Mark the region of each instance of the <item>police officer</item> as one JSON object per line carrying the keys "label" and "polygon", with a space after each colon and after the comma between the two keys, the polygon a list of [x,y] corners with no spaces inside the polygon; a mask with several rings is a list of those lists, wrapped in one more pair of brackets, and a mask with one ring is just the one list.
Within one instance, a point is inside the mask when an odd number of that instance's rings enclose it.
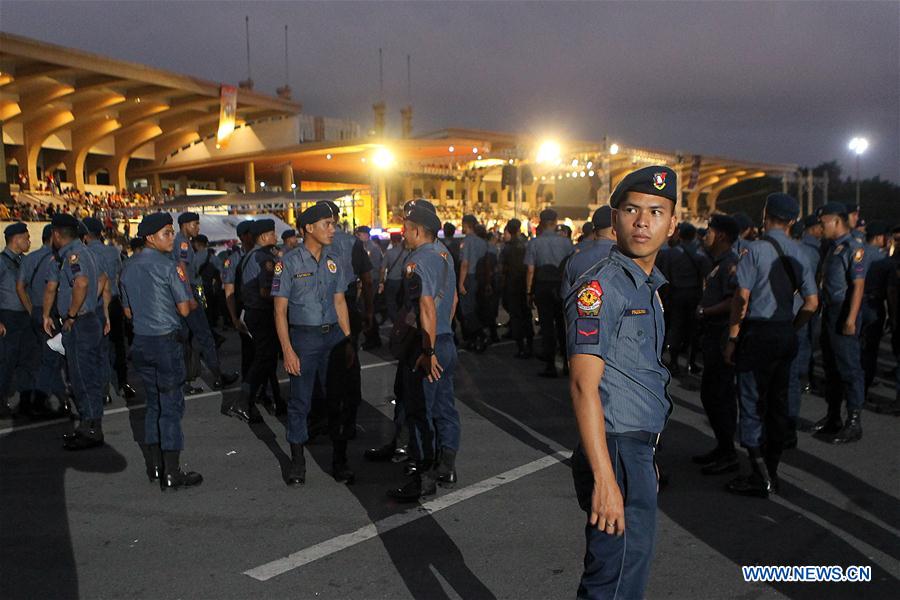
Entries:
{"label": "police officer", "polygon": [[865,239],[864,234],[858,227],[860,224],[860,210],[859,205],[855,202],[846,202],[845,204],[850,235],[859,242],[865,244]]}
{"label": "police officer", "polygon": [[[814,386],[814,375],[815,359],[813,349],[818,347],[821,330],[821,313],[817,312],[805,327],[798,332],[799,338],[799,348],[798,353],[799,383],[801,393],[809,392]],[[817,282],[822,252],[822,226],[816,214],[811,214],[803,219],[803,232],[800,238],[801,249],[814,267]]]}
{"label": "police officer", "polygon": [[209,240],[206,235],[200,234],[191,239],[192,246],[195,252],[195,269],[202,287],[205,304],[205,314],[217,348],[225,341],[225,337],[217,333],[215,329],[220,315],[219,308],[223,303],[221,298],[222,294],[222,288],[219,262],[213,249],[209,247]]}
{"label": "police officer", "polygon": [[405,205],[403,237],[406,245],[411,251],[406,263],[403,288],[404,308],[415,316],[416,327],[406,351],[398,364],[402,380],[402,391],[410,434],[411,452],[416,468],[410,481],[401,487],[387,491],[389,496],[401,502],[412,502],[435,493],[437,484],[451,486],[457,483],[455,461],[459,448],[460,426],[458,413],[455,407],[453,380],[457,362],[457,355],[450,322],[457,303],[454,267],[449,252],[436,238],[442,224],[428,201],[415,200]]}
{"label": "police officer", "polygon": [[358,362],[353,354],[355,349],[350,340],[350,321],[344,293],[353,278],[352,274],[344,271],[348,264],[332,245],[335,235],[334,213],[328,205],[320,203],[307,208],[300,216],[299,224],[303,232],[303,243],[283,257],[275,266],[271,292],[274,297],[275,323],[284,358],[285,370],[290,374],[290,391],[287,409],[287,437],[291,451],[291,464],[286,477],[288,485],[299,485],[305,483],[306,471],[304,447],[309,438],[307,420],[311,407],[314,386],[317,378],[325,387],[333,436],[332,475],[338,482],[351,483],[355,474],[348,468],[346,451],[349,432],[339,417],[346,416],[348,398],[334,398],[341,392],[328,389],[336,381],[328,379],[328,368],[335,348],[342,348],[340,359]]}
{"label": "police officer", "polygon": [[587,221],[582,225],[581,232],[575,245],[574,251],[578,252],[591,246],[593,241],[593,225],[591,221]]}
{"label": "police officer", "polygon": [[578,277],[597,262],[607,257],[610,251],[615,244],[615,234],[612,227],[611,214],[612,208],[608,205],[604,205],[594,211],[591,223],[592,227],[589,234],[578,244],[566,264],[563,284],[563,294],[572,285]]}
{"label": "police officer", "polygon": [[874,381],[877,368],[877,359],[885,322],[888,284],[893,263],[887,252],[888,228],[886,223],[875,221],[867,224],[865,254],[868,265],[865,283],[862,310],[861,352],[866,394]]}
{"label": "police officer", "polygon": [[138,228],[138,235],[145,239],[146,249],[132,260],[122,276],[122,297],[126,314],[133,323],[135,340],[132,349],[135,366],[145,387],[146,403],[144,438],[142,446],[148,478],[153,482],[158,480],[163,491],[201,484],[203,477],[198,473],[181,471],[180,454],[185,444],[181,424],[185,409],[182,388],[185,376],[185,365],[179,338],[181,334],[181,318],[188,315],[193,296],[187,285],[189,279],[181,263],[175,263],[169,258],[176,238],[171,216],[168,212],[145,215]]}
{"label": "police officer", "polygon": [[479,289],[477,270],[479,262],[485,257],[488,247],[487,242],[476,234],[476,229],[478,222],[474,215],[468,214],[463,216],[462,223],[462,230],[465,236],[464,240],[460,244],[460,262],[458,286],[460,317],[466,347],[481,353],[486,349],[487,342],[484,330],[484,325],[479,317],[478,293]]}
{"label": "police officer", "polygon": [[288,229],[281,233],[282,245],[282,253],[285,254],[299,245],[300,241],[296,230],[292,229]]}
{"label": "police officer", "polygon": [[[862,431],[860,419],[865,396],[865,386],[860,353],[861,311],[865,283],[867,264],[864,245],[851,235],[846,205],[836,202],[829,202],[818,210],[825,238],[829,243],[822,264],[822,350],[826,380],[826,398],[828,409],[827,415],[811,428],[817,436],[835,443],[853,442],[861,439]],[[847,422],[841,419],[841,403],[845,398],[847,403]]]}
{"label": "police officer", "polygon": [[180,264],[188,277],[188,283],[194,296],[191,313],[185,318],[185,324],[191,333],[187,338],[185,351],[186,359],[190,357],[194,343],[198,346],[199,352],[207,366],[214,376],[213,389],[220,389],[235,382],[238,377],[237,373],[222,373],[212,333],[202,306],[204,301],[201,281],[196,270],[197,265],[194,250],[191,244],[191,239],[199,234],[199,214],[192,212],[184,212],[178,216],[179,230],[175,239],[172,255],[176,262]]}
{"label": "police officer", "polygon": [[662,269],[669,282],[667,310],[666,316],[669,321],[667,344],[669,351],[669,370],[675,376],[680,375],[679,355],[687,347],[689,354],[688,372],[696,375],[699,370],[694,361],[697,344],[695,313],[703,291],[703,281],[712,268],[709,259],[702,250],[696,238],[696,227],[689,223],[680,223],[679,228],[679,243],[668,252],[666,268]]}
{"label": "police officer", "polygon": [[31,364],[25,350],[28,346],[26,339],[29,329],[29,315],[25,306],[17,293],[17,282],[23,257],[30,247],[30,238],[26,223],[18,222],[4,228],[5,247],[0,256],[0,416],[9,417],[10,413],[6,400],[10,388],[16,377],[16,387],[20,394],[20,413],[28,415],[31,405],[32,390],[29,385]]}
{"label": "police officer", "polygon": [[516,358],[525,359],[533,357],[533,319],[527,296],[526,280],[527,270],[524,261],[526,250],[526,241],[521,233],[521,220],[513,218],[509,220],[504,230],[504,245],[500,254],[499,265],[501,276],[502,303],[509,316],[509,332],[517,347]]}
{"label": "police officer", "polygon": [[61,373],[63,362],[62,356],[48,347],[46,343],[48,338],[43,329],[42,309],[44,293],[50,270],[59,267],[56,255],[51,245],[52,225],[47,224],[42,231],[42,247],[26,255],[22,260],[16,290],[19,297],[30,316],[30,333],[32,351],[27,354],[30,364],[31,383],[28,389],[32,390],[30,406],[23,406],[20,402],[19,411],[36,418],[49,417],[48,401],[50,394],[55,395],[60,404],[60,412],[66,414],[68,395]]}
{"label": "police officer", "polygon": [[732,216],[737,222],[740,230],[740,234],[733,247],[733,249],[738,256],[742,255],[744,250],[749,248],[749,244],[755,240],[757,232],[752,219],[746,213],[738,212]]}
{"label": "police officer", "polygon": [[716,440],[716,447],[708,453],[692,457],[693,462],[702,465],[703,474],[713,475],[738,470],[738,465],[734,442],[737,414],[733,365],[726,364],[723,359],[723,351],[728,335],[728,322],[733,298],[737,285],[736,274],[738,257],[731,249],[739,234],[737,222],[730,216],[716,214],[711,217],[703,245],[712,259],[712,269],[705,278],[703,293],[696,311],[696,319],[703,327],[702,348],[704,368],[702,374],[700,397]]}
{"label": "police officer", "polygon": [[[253,360],[253,344],[245,323],[241,320],[240,315],[243,308],[240,301],[240,291],[236,283],[242,272],[242,258],[248,254],[254,245],[254,237],[252,233],[252,220],[244,220],[237,225],[236,233],[241,243],[232,247],[228,254],[224,259],[222,272],[223,292],[225,296],[225,303],[233,326],[238,333],[241,344],[241,378],[246,378]],[[226,415],[230,406],[223,404],[223,411]]]}
{"label": "police officer", "polygon": [[[724,352],[725,362],[735,364],[738,386],[740,442],[748,451],[751,470],[750,476],[739,476],[727,484],[726,489],[732,493],[766,498],[778,489],[777,471],[782,451],[792,432],[788,409],[788,391],[791,363],[797,352],[797,337],[795,332],[807,322],[818,306],[814,275],[804,263],[798,247],[788,236],[788,230],[799,214],[799,203],[789,195],[778,193],[767,196],[764,214],[765,235],[759,240],[750,243],[739,260],[737,271],[737,290],[734,296],[729,323],[729,335]],[[793,298],[798,289],[804,303],[795,317]]]}
{"label": "police officer", "polygon": [[565,300],[567,347],[571,368],[571,393],[581,440],[572,456],[573,477],[580,507],[587,513],[584,569],[577,595],[581,598],[643,598],[655,544],[657,476],[654,466],[655,447],[673,406],[665,389],[671,377],[661,360],[664,338],[663,310],[657,291],[665,281],[655,262],[657,253],[675,229],[676,173],[665,166],[651,166],[632,172],[619,183],[610,198],[617,243],[606,258],[584,273],[569,291]]}
{"label": "police officer", "polygon": [[[558,219],[557,213],[551,209],[545,209],[540,214],[540,235],[528,241],[524,262],[527,267],[526,288],[530,304],[536,305],[541,329],[543,351],[541,358],[547,364],[541,376],[553,378],[558,377],[555,364],[558,344],[560,349],[564,347],[565,333],[560,287],[563,278],[560,268],[563,261],[573,250],[571,241],[555,233]],[[564,374],[568,372],[568,365],[564,360]]]}
{"label": "police officer", "polygon": [[[44,330],[48,336],[53,336],[61,329],[69,378],[80,420],[79,425],[71,435],[66,436],[64,447],[71,450],[79,450],[100,446],[104,443],[102,424],[104,396],[101,379],[96,376],[97,366],[100,362],[100,346],[104,333],[97,311],[99,292],[105,284],[106,277],[101,271],[92,254],[78,237],[79,223],[72,215],[56,213],[53,218],[52,244],[60,257],[61,265],[59,269],[51,269],[45,291],[43,306]],[[50,314],[55,302],[60,320],[56,323]]]}
{"label": "police officer", "polygon": [[[383,252],[376,239],[372,239],[370,227],[364,225],[356,228],[355,235],[357,239],[361,242],[372,266],[370,273],[373,283],[380,281],[380,274],[384,259]],[[362,345],[362,349],[369,350],[382,346],[377,322],[373,318],[365,332],[365,341]]]}
{"label": "police officer", "polygon": [[401,233],[391,233],[391,245],[385,253],[381,273],[381,291],[385,298],[387,314],[392,323],[397,317],[399,302],[398,296],[401,288],[405,259],[409,252],[403,245]]}
{"label": "police officer", "polygon": [[[229,414],[250,423],[261,423],[262,419],[255,405],[258,393],[276,374],[278,355],[278,340],[275,328],[271,290],[276,263],[279,258],[276,244],[275,222],[271,218],[253,221],[252,230],[257,243],[244,261],[241,296],[244,307],[244,320],[249,331],[253,345],[253,360],[242,383],[240,396],[230,408]],[[273,389],[276,414],[283,414],[286,410],[281,399],[280,390],[276,384]]]}
{"label": "police officer", "polygon": [[[124,330],[124,315],[119,296],[119,281],[122,265],[120,253],[114,246],[104,244],[102,233],[104,229],[101,220],[87,216],[82,222],[89,233],[85,237],[86,246],[94,253],[96,262],[108,279],[110,299],[108,309],[110,319],[109,336],[101,344],[101,353],[104,366],[114,367],[118,388],[124,398],[129,399],[135,396],[134,389],[127,383],[127,363]],[[109,375],[108,369],[105,377],[108,383]]]}

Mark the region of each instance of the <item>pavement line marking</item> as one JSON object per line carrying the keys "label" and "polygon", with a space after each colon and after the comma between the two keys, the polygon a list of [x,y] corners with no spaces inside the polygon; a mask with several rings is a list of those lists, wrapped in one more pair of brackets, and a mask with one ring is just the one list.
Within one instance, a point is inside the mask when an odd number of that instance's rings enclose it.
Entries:
{"label": "pavement line marking", "polygon": [[284,557],[247,570],[242,573],[259,581],[265,581],[356,545],[477,496],[557,464],[569,458],[571,454],[567,452],[558,452],[551,455],[546,455],[529,463],[514,468],[464,488],[458,489],[400,513],[394,514],[353,531],[316,544]]}

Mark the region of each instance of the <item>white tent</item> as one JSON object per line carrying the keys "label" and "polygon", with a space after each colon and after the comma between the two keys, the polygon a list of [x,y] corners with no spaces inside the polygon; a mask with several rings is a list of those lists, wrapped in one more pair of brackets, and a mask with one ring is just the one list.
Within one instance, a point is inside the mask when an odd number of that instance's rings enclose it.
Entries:
{"label": "white tent", "polygon": [[[267,214],[245,215],[215,215],[199,213],[200,221],[200,233],[206,236],[212,244],[229,240],[238,240],[236,228],[239,223],[246,220],[259,220],[268,218],[275,221],[275,230],[280,239],[281,232],[292,228],[276,216]],[[177,220],[180,213],[172,212],[173,219],[177,231]]]}

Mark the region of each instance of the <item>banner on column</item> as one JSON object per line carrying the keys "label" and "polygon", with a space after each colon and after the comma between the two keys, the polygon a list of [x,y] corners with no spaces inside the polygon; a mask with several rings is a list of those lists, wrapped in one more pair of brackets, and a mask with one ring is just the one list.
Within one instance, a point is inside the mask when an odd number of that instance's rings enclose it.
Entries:
{"label": "banner on column", "polygon": [[237,88],[234,86],[222,85],[220,91],[220,109],[219,124],[217,132],[217,146],[223,147],[226,146],[235,127],[235,122],[237,99]]}

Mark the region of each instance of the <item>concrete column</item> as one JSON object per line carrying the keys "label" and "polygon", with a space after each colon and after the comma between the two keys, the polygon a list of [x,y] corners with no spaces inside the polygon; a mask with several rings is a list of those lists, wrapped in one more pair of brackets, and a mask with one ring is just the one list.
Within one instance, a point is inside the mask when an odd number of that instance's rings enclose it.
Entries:
{"label": "concrete column", "polygon": [[[292,185],[294,182],[294,175],[291,163],[289,163],[282,168],[282,189],[285,194],[290,194],[293,190]],[[292,225],[295,223],[295,212],[293,204],[290,204],[286,212],[287,222]]]}
{"label": "concrete column", "polygon": [[151,175],[149,183],[150,184],[151,192],[154,194],[161,194],[162,192],[161,179],[159,173],[155,173]]}
{"label": "concrete column", "polygon": [[178,178],[178,185],[179,191],[183,194],[187,194],[188,180],[187,176],[183,175]]}
{"label": "concrete column", "polygon": [[222,191],[226,190],[226,183],[224,178],[220,177],[216,179],[216,189]]}
{"label": "concrete column", "polygon": [[255,165],[252,161],[245,163],[244,175],[245,183],[245,193],[256,193],[255,170]]}
{"label": "concrete column", "polygon": [[380,227],[386,227],[388,223],[387,200],[387,182],[383,173],[379,173],[376,178],[377,186],[377,222],[374,224]]}

